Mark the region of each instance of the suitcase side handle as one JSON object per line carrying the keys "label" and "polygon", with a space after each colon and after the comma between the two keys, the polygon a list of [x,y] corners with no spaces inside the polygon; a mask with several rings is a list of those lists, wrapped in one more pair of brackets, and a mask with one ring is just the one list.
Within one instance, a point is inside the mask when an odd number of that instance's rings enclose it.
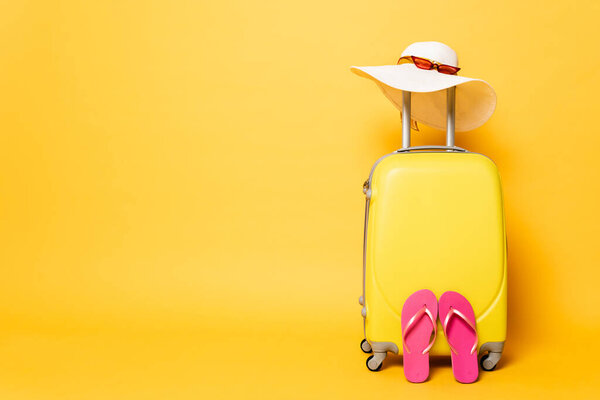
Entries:
{"label": "suitcase side handle", "polygon": [[[446,89],[447,96],[446,146],[454,149],[455,137],[455,99],[456,87],[454,86]],[[403,98],[402,105],[402,149],[409,149],[411,146],[411,92],[407,91],[403,91],[402,94]]]}

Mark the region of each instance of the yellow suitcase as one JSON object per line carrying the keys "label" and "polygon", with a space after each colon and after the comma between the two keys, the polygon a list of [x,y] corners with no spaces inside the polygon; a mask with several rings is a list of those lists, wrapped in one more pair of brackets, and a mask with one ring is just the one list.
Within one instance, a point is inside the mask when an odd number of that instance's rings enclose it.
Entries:
{"label": "yellow suitcase", "polygon": [[[404,148],[378,159],[363,187],[366,198],[363,269],[363,294],[358,301],[362,305],[365,339],[361,343],[362,351],[374,354],[367,359],[367,367],[373,371],[379,370],[388,352],[402,353],[401,309],[406,298],[418,289],[431,289],[438,297],[447,290],[459,291],[470,301],[475,312],[479,341],[480,366],[485,370],[494,369],[502,353],[506,336],[507,298],[506,242],[501,184],[498,171],[494,163],[484,155],[469,152],[454,145],[449,133],[449,146],[410,147],[404,129]],[[429,354],[436,355],[450,355],[450,350],[443,335],[439,336]],[[438,321],[439,333],[443,329]]]}

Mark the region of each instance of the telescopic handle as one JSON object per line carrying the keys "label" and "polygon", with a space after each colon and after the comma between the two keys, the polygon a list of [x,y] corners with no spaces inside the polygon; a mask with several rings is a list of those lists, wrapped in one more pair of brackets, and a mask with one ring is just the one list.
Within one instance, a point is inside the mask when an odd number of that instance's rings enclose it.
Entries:
{"label": "telescopic handle", "polygon": [[447,89],[447,132],[446,145],[450,147],[454,147],[455,137],[455,99],[456,87],[454,86]]}
{"label": "telescopic handle", "polygon": [[463,152],[467,152],[467,150],[466,149],[454,146],[447,146],[431,145],[428,145],[424,146],[417,146],[405,148],[401,148],[395,152],[402,153],[400,152],[419,151],[442,150],[447,151]]}
{"label": "telescopic handle", "polygon": [[[455,141],[455,99],[456,87],[454,86],[446,89],[447,105],[446,138],[446,146],[453,148]],[[403,91],[402,114],[402,148],[407,149],[411,147],[411,92],[407,91]]]}
{"label": "telescopic handle", "polygon": [[403,97],[402,108],[402,147],[406,148],[410,147],[411,143],[411,92],[407,91],[402,92]]}

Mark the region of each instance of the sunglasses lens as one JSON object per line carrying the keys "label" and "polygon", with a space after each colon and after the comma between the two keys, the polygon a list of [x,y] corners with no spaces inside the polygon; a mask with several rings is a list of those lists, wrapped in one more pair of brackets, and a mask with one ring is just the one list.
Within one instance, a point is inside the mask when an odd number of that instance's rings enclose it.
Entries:
{"label": "sunglasses lens", "polygon": [[457,73],[460,69],[460,68],[447,65],[439,65],[438,68],[438,70],[440,73],[453,75]]}
{"label": "sunglasses lens", "polygon": [[414,57],[412,57],[414,63],[418,68],[423,69],[429,70],[432,69],[433,65],[433,63],[426,59],[421,58],[412,56]]}

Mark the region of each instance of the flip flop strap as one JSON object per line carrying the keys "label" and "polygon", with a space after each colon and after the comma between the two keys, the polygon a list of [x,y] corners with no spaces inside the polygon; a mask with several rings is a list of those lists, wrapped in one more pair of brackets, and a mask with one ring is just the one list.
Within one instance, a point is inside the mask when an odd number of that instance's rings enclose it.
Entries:
{"label": "flip flop strap", "polygon": [[470,353],[470,355],[474,353],[477,347],[478,341],[478,337],[476,328],[474,323],[469,320],[463,313],[457,310],[452,307],[451,306],[445,318],[443,325],[444,334],[447,338],[448,344],[452,352],[459,354],[456,350],[451,344],[448,337],[447,331],[447,327],[451,317],[455,315],[459,317],[466,322],[468,326],[472,329],[475,334],[475,342]]}
{"label": "flip flop strap", "polygon": [[417,320],[424,315],[427,315],[432,324],[434,333],[433,337],[428,345],[422,352],[423,355],[428,352],[434,344],[437,333],[437,324],[432,314],[425,304],[424,306],[411,317],[406,326],[403,333],[402,338],[407,352],[411,353],[407,343],[406,342],[406,338],[408,334],[414,327]]}

